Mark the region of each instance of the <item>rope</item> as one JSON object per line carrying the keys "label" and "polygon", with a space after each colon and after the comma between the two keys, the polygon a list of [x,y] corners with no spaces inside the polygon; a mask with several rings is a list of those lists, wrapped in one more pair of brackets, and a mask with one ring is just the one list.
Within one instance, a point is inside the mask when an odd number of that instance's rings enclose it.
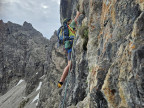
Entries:
{"label": "rope", "polygon": [[75,31],[68,25],[67,25],[70,31],[74,34],[75,34]]}
{"label": "rope", "polygon": [[[69,69],[68,76],[66,82],[65,89],[64,98],[62,104],[62,108],[64,108],[65,98],[66,100],[67,88],[68,84],[70,77],[69,79],[70,75],[70,73],[69,75],[72,62],[72,59],[73,47],[72,47],[71,59],[71,63]],[[74,45],[73,46],[75,45],[78,38],[78,35],[75,41],[74,39]]]}

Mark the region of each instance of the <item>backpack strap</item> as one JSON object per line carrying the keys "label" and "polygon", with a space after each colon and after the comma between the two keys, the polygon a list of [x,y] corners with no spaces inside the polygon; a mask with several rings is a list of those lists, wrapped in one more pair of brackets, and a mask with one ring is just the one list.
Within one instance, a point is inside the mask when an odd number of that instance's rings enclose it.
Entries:
{"label": "backpack strap", "polygon": [[[62,35],[63,35],[63,43],[64,45],[65,36],[64,35],[64,31]],[[64,28],[63,27],[63,29],[64,29]]]}
{"label": "backpack strap", "polygon": [[64,43],[64,37],[65,39],[64,35],[64,31],[63,33],[64,28],[61,28],[60,33],[63,38],[63,45]]}
{"label": "backpack strap", "polygon": [[73,30],[72,29],[69,25],[67,25],[69,30],[74,34],[75,34],[75,31]]}

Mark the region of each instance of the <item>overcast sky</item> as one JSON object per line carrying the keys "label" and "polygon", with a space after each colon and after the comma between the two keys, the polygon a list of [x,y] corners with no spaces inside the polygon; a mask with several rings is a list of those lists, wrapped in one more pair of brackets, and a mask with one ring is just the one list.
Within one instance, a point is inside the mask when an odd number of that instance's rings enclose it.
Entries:
{"label": "overcast sky", "polygon": [[59,6],[60,4],[60,0],[0,0],[0,19],[1,19],[5,22],[10,21],[18,24],[23,25],[24,21],[28,21],[27,22],[32,24],[34,28],[41,32],[43,35],[43,36],[48,38],[48,39],[53,35],[54,31],[58,29],[60,25],[60,10]]}

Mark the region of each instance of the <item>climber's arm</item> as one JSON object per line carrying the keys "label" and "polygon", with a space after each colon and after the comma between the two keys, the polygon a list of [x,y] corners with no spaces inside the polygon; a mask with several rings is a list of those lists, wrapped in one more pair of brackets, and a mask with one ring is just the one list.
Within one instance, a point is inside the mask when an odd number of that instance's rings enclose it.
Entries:
{"label": "climber's arm", "polygon": [[77,20],[81,13],[78,11],[77,12],[77,13],[74,19],[70,24],[70,27],[75,28],[76,28],[77,22]]}
{"label": "climber's arm", "polygon": [[77,20],[81,13],[80,13],[78,10],[74,19],[75,22],[77,22]]}

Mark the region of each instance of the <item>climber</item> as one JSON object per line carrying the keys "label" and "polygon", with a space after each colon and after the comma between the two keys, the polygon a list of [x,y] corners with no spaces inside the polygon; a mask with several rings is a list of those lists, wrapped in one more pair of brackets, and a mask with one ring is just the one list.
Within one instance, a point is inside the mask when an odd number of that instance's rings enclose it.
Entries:
{"label": "climber", "polygon": [[[57,84],[58,88],[61,88],[63,84],[63,82],[64,82],[66,77],[67,77],[69,71],[69,67],[71,69],[72,68],[71,59],[72,48],[73,40],[75,38],[71,39],[67,41],[65,41],[65,42],[65,46],[68,46],[66,44],[69,43],[71,44],[70,48],[67,49],[65,48],[67,53],[68,63],[66,67],[65,67],[62,75],[60,80],[58,82],[58,86]],[[73,21],[70,19],[68,19],[67,24],[68,29],[69,33],[69,37],[75,37],[75,29],[77,24],[77,20],[81,13],[78,11],[77,11],[76,15]]]}

